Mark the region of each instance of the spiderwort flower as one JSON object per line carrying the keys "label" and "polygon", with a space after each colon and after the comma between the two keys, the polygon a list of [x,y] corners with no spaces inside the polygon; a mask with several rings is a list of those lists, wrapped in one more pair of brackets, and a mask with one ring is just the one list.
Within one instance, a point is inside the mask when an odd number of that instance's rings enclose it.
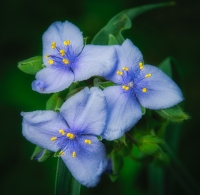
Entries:
{"label": "spiderwort flower", "polygon": [[43,36],[43,62],[46,67],[39,71],[36,75],[36,80],[32,84],[32,89],[38,92],[43,93],[51,93],[61,91],[67,88],[72,82],[85,80],[89,78],[94,75],[105,76],[110,73],[114,67],[116,59],[115,55],[115,51],[113,46],[104,46],[86,45],[84,46],[82,33],[76,26],[66,20],[64,23],[58,22],[54,22],[46,31]]}
{"label": "spiderwort flower", "polygon": [[110,80],[118,85],[110,87],[107,87],[104,91],[108,104],[109,114],[108,125],[106,129],[103,134],[103,137],[108,140],[112,140],[116,139],[120,137],[134,125],[142,117],[141,106],[151,109],[164,109],[170,107],[177,104],[183,100],[182,92],[176,84],[165,74],[161,70],[154,66],[148,65],[144,65],[143,61],[143,57],[141,53],[137,47],[133,45],[131,41],[127,39],[121,46],[116,46],[117,55],[119,59],[117,67],[115,71],[106,77],[109,81]]}
{"label": "spiderwort flower", "polygon": [[101,134],[104,129],[107,116],[107,107],[105,98],[102,91],[97,88],[92,88],[90,89],[86,88],[81,91],[70,98],[62,105],[60,112],[46,111],[22,112],[23,120],[22,126],[23,126],[22,132],[27,140],[44,148],[58,153],[74,177],[82,184],[88,187],[93,187],[99,182],[101,173],[107,168],[108,159],[107,161],[105,148],[103,144],[96,136]]}

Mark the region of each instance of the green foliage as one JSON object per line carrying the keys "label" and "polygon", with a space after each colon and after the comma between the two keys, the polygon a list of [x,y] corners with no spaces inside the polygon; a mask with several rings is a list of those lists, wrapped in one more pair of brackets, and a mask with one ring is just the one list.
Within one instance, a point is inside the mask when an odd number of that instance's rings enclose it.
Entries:
{"label": "green foliage", "polygon": [[151,155],[159,156],[163,151],[162,150],[160,146],[158,145],[160,144],[164,144],[164,141],[156,136],[152,135],[148,135],[141,137],[138,141],[138,145],[137,145],[140,151],[141,151],[146,154]]}
{"label": "green foliage", "polygon": [[92,40],[92,44],[105,45],[111,44],[116,44],[116,39],[118,44],[122,44],[124,40],[124,38],[122,35],[122,31],[126,30],[131,28],[132,24],[131,25],[131,20],[135,19],[138,16],[145,12],[153,9],[162,7],[167,6],[174,5],[174,3],[172,2],[168,2],[166,3],[152,4],[129,9],[123,11],[118,14],[111,19],[106,25],[106,26],[101,29]]}
{"label": "green foliage", "polygon": [[35,56],[37,57],[33,57],[22,61],[18,63],[18,68],[22,71],[28,74],[33,74],[33,75],[35,74],[43,68],[42,57],[40,56]]}
{"label": "green foliage", "polygon": [[188,120],[190,117],[185,113],[183,111],[180,107],[181,106],[176,105],[172,107],[167,109],[157,110],[156,111],[159,115],[168,120],[174,122],[181,122],[185,120]]}

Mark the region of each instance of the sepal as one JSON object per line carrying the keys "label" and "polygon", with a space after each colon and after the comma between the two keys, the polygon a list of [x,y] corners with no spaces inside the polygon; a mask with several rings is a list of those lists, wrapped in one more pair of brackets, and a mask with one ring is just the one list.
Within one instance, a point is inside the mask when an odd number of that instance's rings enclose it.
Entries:
{"label": "sepal", "polygon": [[63,103],[63,99],[59,96],[60,94],[61,93],[56,93],[52,95],[48,100],[46,104],[46,110],[50,110],[59,111],[59,110]]}
{"label": "sepal", "polygon": [[28,74],[32,74],[34,75],[44,67],[42,60],[42,57],[40,56],[36,56],[31,58],[30,58],[20,62],[18,62],[18,68],[22,71]]}
{"label": "sepal", "polygon": [[172,107],[167,109],[156,110],[157,113],[164,118],[172,122],[184,122],[182,121],[187,120],[191,117],[190,116],[183,112],[183,110],[179,107],[181,106],[176,105]]}

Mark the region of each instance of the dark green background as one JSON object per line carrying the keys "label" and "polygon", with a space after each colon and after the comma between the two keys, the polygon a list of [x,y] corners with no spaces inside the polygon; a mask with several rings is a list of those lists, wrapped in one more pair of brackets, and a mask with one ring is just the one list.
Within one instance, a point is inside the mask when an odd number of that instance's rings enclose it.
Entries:
{"label": "dark green background", "polygon": [[[21,130],[21,111],[29,111],[45,109],[45,103],[49,96],[39,94],[31,90],[31,86],[34,76],[25,74],[17,69],[17,63],[32,56],[41,55],[42,47],[41,37],[44,32],[52,22],[68,20],[78,26],[89,39],[89,43],[94,36],[108,21],[112,17],[122,10],[136,6],[154,3],[167,2],[159,0],[155,1],[151,0],[147,1],[133,0],[89,0],[81,1],[53,0],[45,1],[23,0],[2,0],[0,3],[0,13],[1,23],[0,36],[1,34],[0,49],[1,74],[0,81],[1,90],[0,97],[0,104],[1,114],[0,121],[1,129],[0,138],[1,144],[0,153],[1,163],[0,167],[1,171],[0,176],[0,194],[5,195],[15,194],[26,195],[36,195],[45,194],[52,195],[54,190],[54,180],[56,165],[56,159],[53,158],[43,163],[29,160],[35,146],[22,137]],[[159,9],[147,12],[133,21],[133,27],[128,31],[124,33],[124,36],[131,39],[134,43],[142,51],[146,63],[157,65],[168,56],[174,56],[180,64],[183,80],[183,88],[185,99],[185,110],[191,117],[190,121],[184,122],[179,144],[178,155],[198,184],[200,180],[200,172],[199,167],[200,163],[199,140],[199,112],[200,86],[200,68],[199,61],[200,51],[199,47],[200,43],[200,3],[196,0],[178,0],[176,6]],[[138,164],[130,161],[126,161],[127,165],[119,179],[115,183],[111,183],[106,175],[103,176],[102,181],[97,188],[90,189],[82,188],[82,194],[114,194],[119,195],[144,194],[148,194],[148,186],[146,182],[140,178],[135,177],[133,172],[137,172]],[[173,190],[169,195],[178,194],[187,194],[172,175],[168,179],[173,181]]]}

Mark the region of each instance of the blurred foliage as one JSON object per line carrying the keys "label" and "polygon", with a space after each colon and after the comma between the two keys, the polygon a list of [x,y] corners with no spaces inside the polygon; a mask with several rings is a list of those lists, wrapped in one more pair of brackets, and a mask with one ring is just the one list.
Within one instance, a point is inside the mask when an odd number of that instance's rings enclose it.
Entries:
{"label": "blurred foliage", "polygon": [[[31,90],[31,83],[34,79],[34,75],[26,75],[17,69],[17,63],[32,56],[41,56],[42,52],[42,35],[49,25],[53,22],[57,20],[63,21],[68,20],[75,24],[84,32],[84,36],[88,37],[87,43],[91,42],[94,36],[101,28],[107,24],[108,20],[121,11],[133,7],[153,3],[161,3],[167,1],[157,0],[153,1],[125,0],[97,0],[73,1],[61,0],[56,2],[52,0],[47,1],[3,0],[0,3],[1,13],[1,59],[2,67],[0,80],[2,89],[0,98],[1,118],[2,129],[1,132],[2,142],[1,153],[1,165],[2,169],[0,194],[4,195],[17,193],[22,194],[35,195],[46,194],[53,195],[56,164],[57,159],[52,157],[47,161],[40,163],[30,160],[31,155],[35,146],[24,139],[21,133],[21,120],[20,111],[46,110],[46,102],[50,97],[50,95],[39,94]],[[198,0],[176,0],[176,6],[153,10],[142,15],[135,19],[131,29],[123,33],[125,37],[129,37],[138,48],[142,51],[146,63],[157,65],[168,56],[173,56],[178,62],[180,67],[178,71],[182,79],[178,79],[177,74],[173,75],[174,80],[180,85],[185,87],[183,90],[186,101],[184,103],[185,111],[191,115],[191,120],[186,122],[181,126],[177,124],[170,124],[167,129],[166,140],[174,151],[178,154],[183,163],[192,174],[196,181],[200,183],[200,170],[198,169],[200,161],[198,140],[200,135],[198,127],[198,101],[200,97],[199,62],[200,28],[199,29],[200,11],[199,13],[200,4]],[[125,156],[124,164],[120,176],[115,182],[111,182],[107,174],[103,175],[101,183],[97,187],[88,189],[83,187],[80,194],[94,195],[108,194],[125,195],[143,195],[160,193],[160,195],[189,194],[182,187],[178,181],[174,171],[162,168],[153,169],[150,167],[150,174],[148,174],[148,168],[145,163],[141,164],[139,160],[134,158],[139,152],[135,146],[131,150],[133,155],[133,160]],[[148,177],[152,174],[155,180],[151,180],[151,184],[148,183]],[[164,184],[161,182],[165,172],[167,176]],[[152,159],[146,158],[146,163]],[[172,137],[172,131],[176,132]]]}

